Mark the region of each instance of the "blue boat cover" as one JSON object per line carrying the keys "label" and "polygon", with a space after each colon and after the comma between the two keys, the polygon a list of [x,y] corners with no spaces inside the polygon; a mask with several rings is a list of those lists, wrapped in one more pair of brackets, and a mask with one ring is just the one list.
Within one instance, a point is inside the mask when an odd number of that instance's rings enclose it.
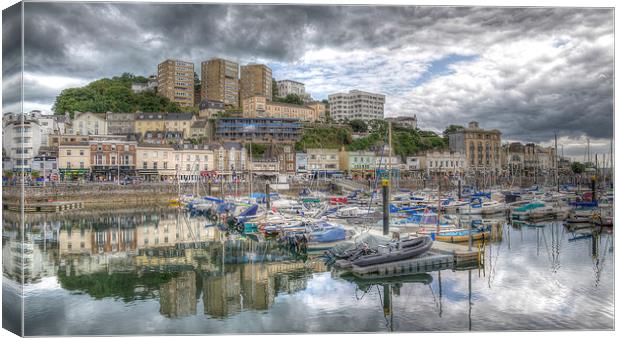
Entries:
{"label": "blue boat cover", "polygon": [[257,214],[258,209],[258,205],[257,204],[253,204],[255,205],[250,206],[239,215],[241,217],[253,216]]}
{"label": "blue boat cover", "polygon": [[342,240],[346,239],[346,233],[344,228],[340,227],[332,228],[322,231],[316,232],[312,232],[310,235],[311,241],[320,243],[331,242]]}

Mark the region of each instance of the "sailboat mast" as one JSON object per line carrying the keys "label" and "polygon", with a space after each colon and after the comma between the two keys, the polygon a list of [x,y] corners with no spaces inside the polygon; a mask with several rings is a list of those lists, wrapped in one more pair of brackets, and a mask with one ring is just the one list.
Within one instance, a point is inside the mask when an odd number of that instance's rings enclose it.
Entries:
{"label": "sailboat mast", "polygon": [[392,162],[391,164],[392,156],[392,123],[390,122],[388,122],[388,136],[389,152],[389,156],[388,160],[389,166],[388,168],[389,172],[389,178],[390,184],[391,186],[392,172]]}
{"label": "sailboat mast", "polygon": [[559,187],[559,182],[558,163],[558,154],[557,137],[557,133],[554,134],[555,146],[554,158],[555,166],[555,177],[557,190],[559,193],[560,188]]}

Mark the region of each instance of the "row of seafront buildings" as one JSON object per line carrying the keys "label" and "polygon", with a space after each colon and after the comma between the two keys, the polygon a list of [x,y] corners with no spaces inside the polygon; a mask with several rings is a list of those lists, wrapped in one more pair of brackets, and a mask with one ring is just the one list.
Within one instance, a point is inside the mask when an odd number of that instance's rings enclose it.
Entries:
{"label": "row of seafront buildings", "polygon": [[[347,151],[343,149],[307,149],[303,152],[296,152],[294,145],[299,139],[302,126],[297,119],[249,118],[222,118],[215,120],[202,120],[192,113],[140,113],[132,114],[112,113],[100,114],[75,112],[73,119],[63,115],[45,115],[35,111],[27,114],[4,114],[3,119],[3,171],[35,172],[51,180],[71,180],[75,179],[110,180],[132,176],[159,181],[174,180],[189,181],[206,180],[213,177],[243,177],[251,171],[256,175],[273,176],[280,174],[297,175],[321,174],[327,176],[336,174],[360,178],[374,177],[381,171],[389,169],[398,171],[398,176],[465,175],[470,173],[505,174],[524,176],[548,173],[555,168],[555,154],[552,148],[545,148],[532,144],[523,145],[516,143],[501,145],[501,133],[497,130],[484,130],[473,121],[468,127],[450,135],[450,148],[403,158],[389,155],[389,149],[377,149],[373,151]],[[260,156],[251,153],[252,143],[268,145],[267,151]],[[201,142],[187,142],[193,138],[202,138]]]}

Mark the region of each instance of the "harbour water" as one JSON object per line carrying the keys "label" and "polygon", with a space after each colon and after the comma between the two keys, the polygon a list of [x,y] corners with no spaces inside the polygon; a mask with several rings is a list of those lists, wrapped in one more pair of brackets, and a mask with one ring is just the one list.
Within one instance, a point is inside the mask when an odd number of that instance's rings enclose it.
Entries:
{"label": "harbour water", "polygon": [[[468,270],[445,270],[381,281],[365,281],[342,277],[327,268],[317,256],[294,255],[274,243],[229,235],[213,227],[207,227],[203,218],[188,218],[177,210],[148,209],[106,214],[83,213],[58,219],[28,216],[23,253],[19,244],[21,236],[16,219],[5,213],[3,228],[3,295],[17,299],[20,272],[24,271],[24,326],[26,335],[85,335],[182,334],[417,331],[558,330],[612,329],[614,316],[613,287],[614,265],[613,255],[614,245],[611,229],[590,228],[572,232],[560,222],[548,222],[537,227],[505,225],[501,241],[485,243],[484,264]],[[18,304],[9,311],[19,313]]]}

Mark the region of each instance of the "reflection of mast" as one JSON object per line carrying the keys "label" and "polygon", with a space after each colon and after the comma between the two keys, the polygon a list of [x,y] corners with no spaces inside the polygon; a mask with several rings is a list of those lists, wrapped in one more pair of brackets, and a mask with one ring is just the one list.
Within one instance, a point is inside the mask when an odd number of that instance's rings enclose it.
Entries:
{"label": "reflection of mast", "polygon": [[439,317],[441,317],[442,313],[442,289],[441,274],[441,270],[439,270],[438,273],[439,294]]}
{"label": "reflection of mast", "polygon": [[[383,285],[383,307],[384,315],[386,319],[386,324],[390,332],[393,332],[393,311],[391,299],[391,285],[387,283]],[[388,314],[390,317],[390,319],[387,318]]]}
{"label": "reflection of mast", "polygon": [[472,308],[471,293],[472,295],[471,288],[471,270],[469,270],[468,273],[468,281],[469,293],[468,298],[469,296],[468,302],[469,312],[468,317],[469,321],[469,331],[473,330],[472,329],[472,323],[471,316]]}

